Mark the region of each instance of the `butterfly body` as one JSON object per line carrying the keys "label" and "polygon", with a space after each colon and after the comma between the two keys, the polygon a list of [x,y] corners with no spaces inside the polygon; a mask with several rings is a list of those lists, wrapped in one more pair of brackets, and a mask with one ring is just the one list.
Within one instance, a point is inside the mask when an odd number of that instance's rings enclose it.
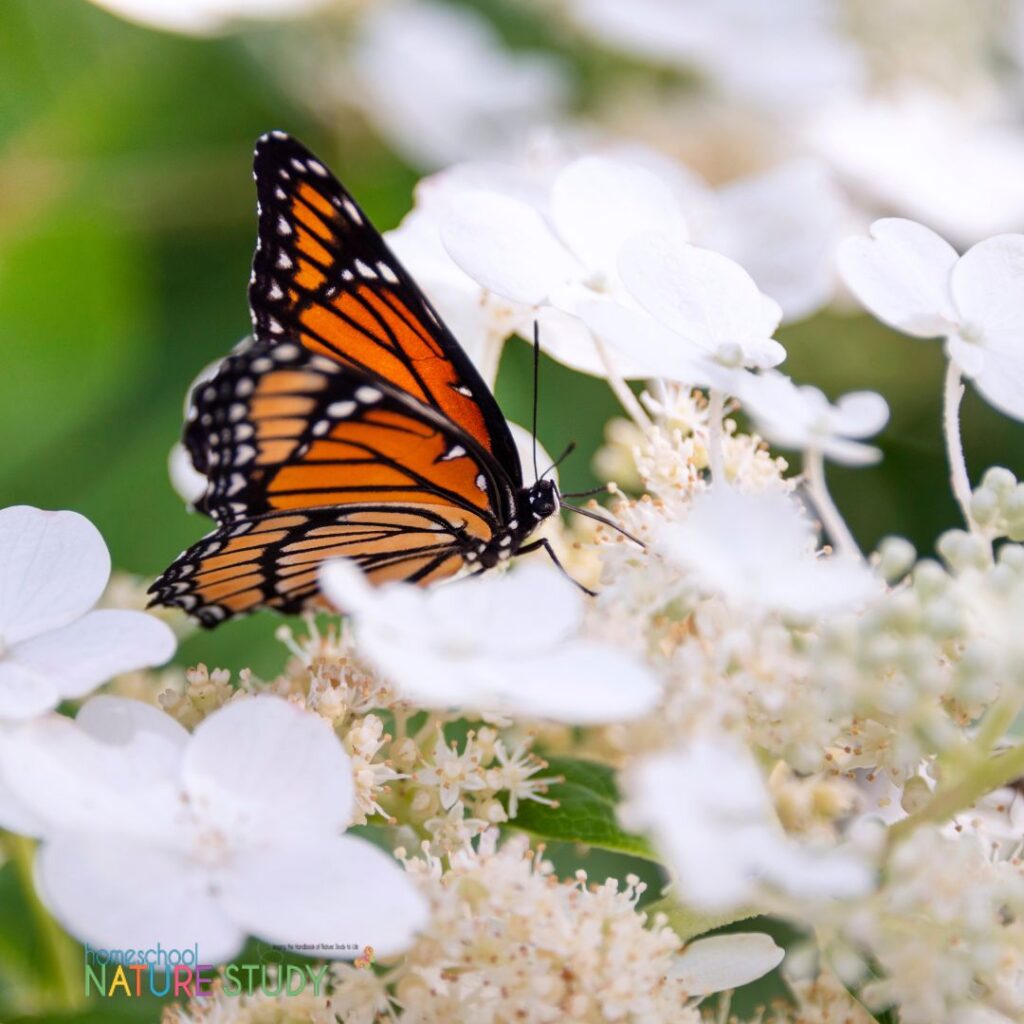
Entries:
{"label": "butterfly body", "polygon": [[154,603],[181,607],[207,627],[264,606],[292,613],[319,602],[318,568],[327,558],[352,557],[375,583],[394,579],[429,584],[465,570],[484,571],[533,546],[526,543],[538,525],[560,507],[555,484],[544,479],[525,487],[519,457],[504,417],[470,360],[351,197],[316,158],[284,133],[269,133],[256,145],[255,172],[259,202],[259,232],[249,295],[255,333],[194,388],[183,442],[195,468],[208,479],[195,508],[214,519],[218,528],[183,553],[153,585]]}

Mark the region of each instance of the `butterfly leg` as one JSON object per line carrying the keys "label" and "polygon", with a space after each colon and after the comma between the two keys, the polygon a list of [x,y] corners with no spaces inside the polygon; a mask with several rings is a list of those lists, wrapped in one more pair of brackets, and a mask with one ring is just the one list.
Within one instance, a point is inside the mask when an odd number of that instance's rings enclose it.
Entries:
{"label": "butterfly leg", "polygon": [[597,596],[597,592],[590,589],[578,581],[567,571],[558,558],[548,539],[542,538],[519,548],[518,554],[527,554],[542,549],[546,552],[556,567],[573,583],[587,595],[593,597]]}

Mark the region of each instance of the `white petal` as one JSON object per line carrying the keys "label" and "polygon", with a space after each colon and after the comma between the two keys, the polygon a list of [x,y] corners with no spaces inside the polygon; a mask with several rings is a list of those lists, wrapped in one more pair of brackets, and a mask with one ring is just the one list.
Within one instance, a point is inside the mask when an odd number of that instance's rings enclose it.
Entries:
{"label": "white petal", "polygon": [[510,421],[508,424],[523,470],[524,485],[528,487],[537,481],[538,477],[534,470],[534,452],[536,451],[537,470],[541,476],[545,476],[558,486],[559,478],[557,469],[549,469],[553,464],[554,460],[550,454],[528,429]]}
{"label": "white petal", "polygon": [[[579,317],[577,300],[569,311],[549,306],[541,306],[534,316],[538,323],[542,351],[574,370],[604,379],[608,374],[608,369],[595,344],[594,336],[588,327]],[[634,359],[621,350],[615,351],[606,351],[617,373],[625,379],[643,378],[649,375],[649,370],[640,359]],[[594,293],[588,289],[580,289],[579,293],[586,295],[585,303],[594,301]]]}
{"label": "white petal", "polygon": [[14,506],[0,510],[0,642],[7,646],[65,624],[85,613],[102,594],[110,574],[110,555],[99,532],[85,517],[70,511],[49,512],[26,506]]}
{"label": "white petal", "polygon": [[964,337],[983,346],[1024,360],[1024,235],[1014,234],[993,237],[974,246],[961,258],[952,272],[951,287]]}
{"label": "white petal", "polygon": [[194,467],[190,455],[182,443],[178,442],[171,448],[168,459],[168,472],[172,486],[181,498],[190,506],[195,504],[205,493],[208,483],[208,478]]}
{"label": "white petal", "polygon": [[584,725],[622,721],[638,717],[652,710],[661,696],[661,688],[656,678],[644,665],[624,651],[595,643],[577,641],[567,644],[544,658],[526,659],[517,666],[516,676],[504,694],[494,694],[490,702],[475,704],[468,700],[469,706],[516,715]]}
{"label": "white petal", "polygon": [[577,307],[580,318],[599,340],[617,357],[643,369],[637,376],[658,377],[697,386],[716,386],[709,377],[710,370],[698,347],[664,326],[647,313],[610,300],[592,300]]}
{"label": "white petal", "polygon": [[850,238],[841,243],[837,257],[839,269],[847,285],[865,307],[879,319],[903,332],[920,337],[933,337],[950,333],[957,317],[950,298],[950,274],[958,259],[956,251],[933,231],[910,220],[890,218],[876,221],[871,226],[871,239]]}
{"label": "white petal", "polygon": [[154,733],[173,747],[183,748],[189,740],[189,732],[175,719],[157,707],[142,701],[102,694],[90,698],[82,705],[74,720],[77,726],[85,732],[104,743],[116,745],[129,743],[140,734]]}
{"label": "white petal", "polygon": [[79,697],[117,674],[166,662],[174,653],[176,640],[172,630],[164,622],[145,612],[103,609],[91,612],[70,624],[15,646],[10,653],[10,659],[51,680],[62,698]]}
{"label": "white petal", "polygon": [[717,192],[719,217],[710,231],[699,236],[697,241],[739,262],[751,275],[759,288],[781,305],[787,323],[810,315],[829,301],[835,289],[834,250],[843,212],[840,196],[824,164],[798,159],[756,176],[730,184]]}
{"label": "white petal", "polygon": [[847,393],[839,398],[836,404],[837,415],[835,419],[835,429],[846,437],[861,438],[872,436],[882,429],[889,420],[889,407],[884,398],[876,392],[862,391]]}
{"label": "white petal", "polygon": [[0,769],[14,795],[52,831],[56,829],[78,829],[130,835],[150,842],[161,836],[169,843],[176,832],[180,790],[177,782],[181,753],[181,742],[151,731],[138,732],[125,742],[105,743],[61,715],[50,715],[11,731],[0,745]]}
{"label": "white petal", "polygon": [[465,616],[469,609],[482,609],[480,637],[482,650],[512,657],[529,652],[556,647],[580,627],[584,612],[582,595],[577,587],[553,566],[533,563],[521,566],[504,575],[484,576],[462,582],[457,586],[437,590],[430,595],[439,613],[452,621]]}
{"label": "white petal", "polygon": [[20,664],[10,658],[0,658],[0,720],[18,721],[31,718],[55,707],[60,699],[53,681],[28,667]]}
{"label": "white petal", "polygon": [[635,235],[655,231],[664,232],[680,240],[687,239],[686,225],[672,191],[656,175],[642,167],[605,157],[587,156],[572,162],[556,178],[551,191],[551,217],[558,234],[586,268],[614,274],[619,250],[624,242]]}
{"label": "white petal", "polygon": [[373,946],[376,956],[387,957],[403,951],[428,921],[427,903],[395,860],[365,840],[345,836],[292,847],[252,851],[237,860],[223,880],[222,905],[242,928],[271,943],[327,946],[310,951],[310,955],[332,959],[352,957],[352,952],[334,949],[341,945]]}
{"label": "white petal", "polygon": [[351,763],[341,743],[325,719],[280,698],[268,695],[236,700],[215,712],[198,725],[184,757],[182,779],[197,811],[240,841],[253,842],[287,833],[331,835],[346,827],[351,819],[354,796]]}
{"label": "white petal", "polygon": [[61,924],[79,940],[100,948],[149,949],[159,943],[165,948],[191,949],[198,944],[199,963],[219,964],[235,955],[241,948],[246,934],[224,913],[211,894],[209,875],[177,854],[142,844],[123,844],[115,838],[69,833],[48,840],[36,859],[41,896]]}
{"label": "white petal", "polygon": [[466,193],[441,224],[442,240],[451,257],[472,278],[485,288],[514,301],[532,305],[540,304],[555,289],[579,273],[580,267],[558,241],[538,212],[524,202],[494,193]]}
{"label": "white petal", "polygon": [[982,350],[980,364],[973,374],[974,383],[978,390],[991,405],[1007,415],[1019,420],[1024,420],[1024,361],[1016,354]]}
{"label": "white petal", "polygon": [[712,355],[723,345],[744,345],[769,340],[782,314],[778,306],[761,294],[750,275],[735,262],[720,254],[680,242],[663,235],[651,234],[633,238],[625,243],[620,251],[619,267],[623,282],[635,298],[662,324]]}
{"label": "white petal", "polygon": [[765,933],[732,933],[703,938],[690,943],[681,955],[675,958],[671,968],[671,976],[681,980],[689,996],[701,996],[741,987],[763,976],[779,965],[786,953]]}
{"label": "white petal", "polygon": [[[0,769],[0,827],[19,834],[35,837],[42,835],[45,825],[17,796],[7,783],[3,771]],[[6,742],[7,731],[0,732],[0,746]]]}

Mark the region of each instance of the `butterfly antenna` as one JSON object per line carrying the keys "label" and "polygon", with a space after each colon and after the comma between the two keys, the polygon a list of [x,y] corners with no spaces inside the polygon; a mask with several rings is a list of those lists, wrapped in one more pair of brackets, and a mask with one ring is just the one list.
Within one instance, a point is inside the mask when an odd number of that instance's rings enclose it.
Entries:
{"label": "butterfly antenna", "polygon": [[549,467],[544,472],[539,479],[542,479],[555,470],[576,448],[576,443],[573,441],[568,444],[566,448],[557,459],[555,459]]}
{"label": "butterfly antenna", "polygon": [[593,511],[570,504],[564,501],[560,501],[561,507],[575,513],[598,522],[615,530],[637,545],[642,549],[646,550],[646,545],[640,540],[627,531],[612,520]]}
{"label": "butterfly antenna", "polygon": [[586,490],[578,492],[560,492],[562,497],[575,498],[589,497],[603,493],[608,493],[608,484],[603,484],[596,487]]}
{"label": "butterfly antenna", "polygon": [[539,381],[539,322],[534,319],[533,346],[533,398],[532,421],[533,459],[534,478],[539,479],[537,456],[538,436]]}

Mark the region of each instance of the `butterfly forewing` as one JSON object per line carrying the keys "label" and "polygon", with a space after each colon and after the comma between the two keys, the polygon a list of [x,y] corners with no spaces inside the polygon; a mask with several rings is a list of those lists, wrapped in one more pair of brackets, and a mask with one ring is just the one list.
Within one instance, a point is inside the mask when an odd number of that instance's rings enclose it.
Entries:
{"label": "butterfly forewing", "polygon": [[503,415],[478,373],[427,300],[347,191],[300,143],[282,133],[268,133],[257,144],[254,167],[259,201],[259,237],[249,294],[255,331],[259,340],[293,338],[312,351],[355,366],[378,377],[450,419],[494,457],[515,489],[522,485],[519,460]]}

